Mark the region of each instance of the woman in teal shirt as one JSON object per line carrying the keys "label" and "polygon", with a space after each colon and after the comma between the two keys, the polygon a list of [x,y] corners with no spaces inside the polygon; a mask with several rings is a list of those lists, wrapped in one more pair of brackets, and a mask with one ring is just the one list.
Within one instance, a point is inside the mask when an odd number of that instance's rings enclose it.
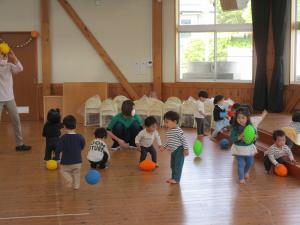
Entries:
{"label": "woman in teal shirt", "polygon": [[127,100],[123,102],[121,109],[122,112],[114,116],[108,125],[107,129],[108,133],[108,135],[112,138],[114,142],[112,146],[112,150],[117,150],[121,147],[136,147],[135,142],[135,138],[137,135],[142,129],[142,120],[139,115],[135,114],[134,103],[134,102],[130,100]]}

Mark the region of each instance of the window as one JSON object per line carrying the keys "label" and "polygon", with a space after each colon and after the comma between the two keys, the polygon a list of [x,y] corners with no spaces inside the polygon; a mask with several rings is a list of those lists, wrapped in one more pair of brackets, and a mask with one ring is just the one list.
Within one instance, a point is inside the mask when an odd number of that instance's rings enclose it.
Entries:
{"label": "window", "polygon": [[295,12],[296,18],[295,17],[296,23],[296,27],[295,25],[296,30],[295,35],[296,35],[295,42],[296,46],[295,50],[295,76],[293,80],[298,83],[300,82],[300,0],[297,0],[296,3],[296,14]]}
{"label": "window", "polygon": [[252,81],[252,27],[251,6],[250,1],[245,9],[241,10],[226,12],[222,11],[219,0],[179,0],[178,53],[179,64],[178,69],[178,78],[185,81],[189,80],[193,81],[198,80],[215,80],[224,81],[228,80],[245,81]]}

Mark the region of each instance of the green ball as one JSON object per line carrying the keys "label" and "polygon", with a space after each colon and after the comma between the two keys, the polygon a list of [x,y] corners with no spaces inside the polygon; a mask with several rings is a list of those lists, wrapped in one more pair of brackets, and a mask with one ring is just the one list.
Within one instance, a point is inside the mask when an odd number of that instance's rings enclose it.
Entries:
{"label": "green ball", "polygon": [[244,130],[244,141],[246,144],[250,144],[253,143],[254,140],[256,135],[255,128],[251,125],[250,124],[246,126]]}
{"label": "green ball", "polygon": [[203,149],[202,148],[203,146],[201,141],[200,140],[196,140],[194,143],[193,147],[194,153],[196,156],[200,156],[202,152]]}

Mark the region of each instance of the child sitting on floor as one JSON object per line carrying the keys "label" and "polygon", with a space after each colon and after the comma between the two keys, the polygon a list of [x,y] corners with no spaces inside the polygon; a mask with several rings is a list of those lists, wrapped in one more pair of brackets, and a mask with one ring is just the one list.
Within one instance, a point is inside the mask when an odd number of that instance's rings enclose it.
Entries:
{"label": "child sitting on floor", "polygon": [[285,165],[289,164],[287,157],[293,165],[295,162],[293,155],[289,147],[285,144],[286,142],[286,138],[285,133],[281,130],[275,130],[273,133],[273,137],[274,143],[264,154],[264,162],[265,170],[269,173],[272,166],[272,165],[277,166],[281,164],[285,164]]}
{"label": "child sitting on floor", "polygon": [[160,148],[161,151],[168,150],[171,152],[171,163],[172,177],[166,181],[169,183],[172,184],[177,184],[180,182],[184,161],[184,157],[188,155],[189,153],[187,141],[183,134],[182,128],[178,127],[179,117],[178,113],[173,111],[168,111],[164,116],[164,121],[165,125],[168,129],[166,133],[167,139],[166,143]]}
{"label": "child sitting on floor", "polygon": [[94,169],[96,169],[98,165],[100,169],[103,169],[107,167],[107,162],[110,158],[110,154],[109,153],[108,148],[104,140],[107,136],[107,132],[105,128],[97,128],[94,133],[95,138],[90,145],[89,150],[87,157],[90,163],[90,167]]}
{"label": "child sitting on floor", "polygon": [[146,159],[148,151],[150,153],[153,162],[156,163],[156,167],[158,167],[157,160],[157,154],[155,149],[153,145],[154,140],[156,140],[160,148],[161,146],[161,141],[160,136],[157,130],[157,122],[155,118],[156,117],[150,116],[146,118],[144,122],[145,128],[141,131],[139,133],[136,137],[135,140],[136,145],[138,149],[141,153],[140,158],[140,162],[144,161]]}
{"label": "child sitting on floor", "polygon": [[215,123],[215,128],[211,136],[212,139],[214,139],[223,128],[228,127],[229,127],[229,120],[226,118],[227,114],[226,110],[224,106],[224,96],[220,95],[216,95],[218,96],[215,96],[214,101],[215,106],[214,108],[213,115]]}

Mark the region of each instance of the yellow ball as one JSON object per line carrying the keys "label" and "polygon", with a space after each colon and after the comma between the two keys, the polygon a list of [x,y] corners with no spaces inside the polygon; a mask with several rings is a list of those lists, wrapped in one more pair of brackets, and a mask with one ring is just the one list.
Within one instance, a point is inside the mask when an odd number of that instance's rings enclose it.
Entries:
{"label": "yellow ball", "polygon": [[10,49],[10,48],[7,43],[4,42],[0,44],[0,52],[5,55],[7,55],[9,53]]}
{"label": "yellow ball", "polygon": [[54,160],[48,160],[46,164],[46,168],[49,170],[56,170],[57,168],[57,162]]}

